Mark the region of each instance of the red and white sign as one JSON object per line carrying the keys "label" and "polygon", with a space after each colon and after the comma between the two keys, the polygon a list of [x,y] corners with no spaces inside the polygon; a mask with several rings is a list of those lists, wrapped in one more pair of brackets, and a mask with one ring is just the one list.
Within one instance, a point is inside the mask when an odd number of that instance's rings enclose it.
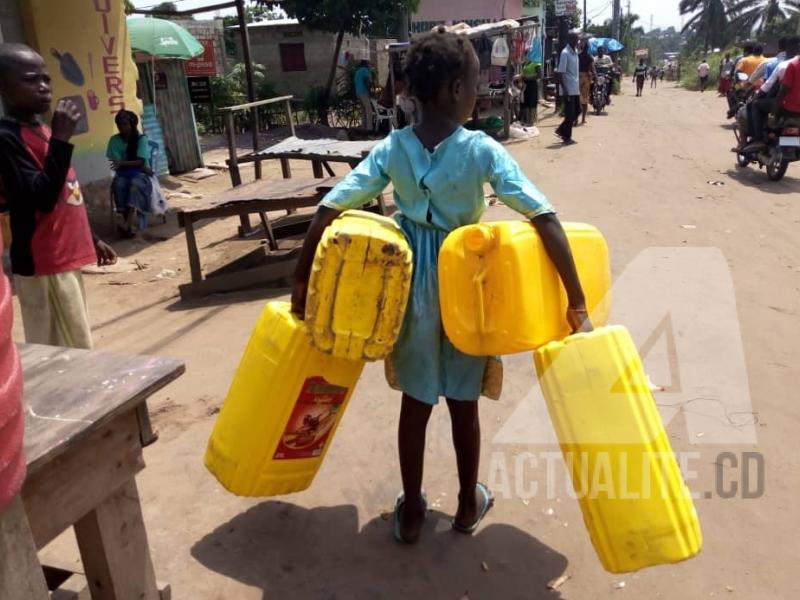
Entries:
{"label": "red and white sign", "polygon": [[561,16],[570,16],[576,14],[578,9],[577,4],[577,0],[556,0],[556,15],[560,17]]}
{"label": "red and white sign", "polygon": [[214,39],[197,39],[203,45],[204,53],[187,61],[186,65],[186,76],[212,76],[217,74],[214,46]]}

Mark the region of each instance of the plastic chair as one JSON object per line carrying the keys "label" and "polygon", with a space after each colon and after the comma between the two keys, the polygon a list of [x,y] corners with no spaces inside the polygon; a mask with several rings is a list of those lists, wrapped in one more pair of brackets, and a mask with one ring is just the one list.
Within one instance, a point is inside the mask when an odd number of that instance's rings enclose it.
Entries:
{"label": "plastic chair", "polygon": [[393,108],[387,108],[379,104],[375,99],[371,99],[373,118],[373,126],[375,131],[380,130],[381,123],[388,122],[390,131],[395,129],[395,112]]}
{"label": "plastic chair", "polygon": [[[116,208],[114,187],[112,182],[109,193],[110,209],[110,229],[113,231],[116,225]],[[157,161],[159,153],[159,144],[149,139],[150,155],[150,164],[154,171],[155,177],[159,176],[155,170],[157,167]],[[139,212],[137,212],[138,222],[138,229],[142,231],[148,228],[148,223],[147,214]],[[161,215],[162,223],[167,224],[167,214]]]}

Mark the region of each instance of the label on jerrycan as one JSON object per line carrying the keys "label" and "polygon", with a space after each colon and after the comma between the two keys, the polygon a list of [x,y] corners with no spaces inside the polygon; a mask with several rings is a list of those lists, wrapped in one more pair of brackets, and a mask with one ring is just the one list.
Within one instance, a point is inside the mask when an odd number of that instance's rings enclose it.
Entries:
{"label": "label on jerrycan", "polygon": [[331,384],[321,377],[311,377],[305,381],[286,426],[273,458],[274,460],[312,458],[320,456],[335,424],[338,413],[348,394],[348,388]]}

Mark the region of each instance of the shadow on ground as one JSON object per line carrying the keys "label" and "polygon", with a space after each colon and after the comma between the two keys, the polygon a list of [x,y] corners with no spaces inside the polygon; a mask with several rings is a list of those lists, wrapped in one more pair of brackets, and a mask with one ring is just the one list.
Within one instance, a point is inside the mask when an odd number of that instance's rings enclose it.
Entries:
{"label": "shadow on ground", "polygon": [[266,501],[235,517],[198,541],[191,550],[192,556],[207,568],[247,585],[263,589],[263,598],[322,599],[370,599],[423,597],[447,600],[457,600],[468,594],[470,600],[494,599],[560,599],[562,595],[545,587],[548,582],[564,573],[568,563],[565,557],[516,527],[502,524],[491,524],[472,537],[457,534],[450,530],[448,516],[436,511],[429,512],[422,540],[415,546],[400,546],[391,537],[392,519],[374,518],[359,532],[357,508],[352,505],[307,509],[283,502]]}
{"label": "shadow on ground", "polygon": [[797,194],[800,190],[800,180],[790,175],[792,168],[800,169],[800,165],[792,164],[789,168],[787,175],[779,182],[770,181],[767,177],[766,170],[760,169],[754,165],[747,168],[740,168],[736,167],[727,170],[725,174],[737,182],[748,187],[756,188],[765,193],[782,195],[783,194]]}

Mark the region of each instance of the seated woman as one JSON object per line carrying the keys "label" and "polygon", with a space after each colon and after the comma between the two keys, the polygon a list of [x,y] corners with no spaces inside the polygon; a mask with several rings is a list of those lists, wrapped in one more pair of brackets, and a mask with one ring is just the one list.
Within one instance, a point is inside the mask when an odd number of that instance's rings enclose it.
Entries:
{"label": "seated woman", "polygon": [[153,173],[150,168],[149,159],[150,152],[147,137],[138,131],[139,117],[129,110],[121,110],[116,115],[115,122],[119,132],[111,137],[108,144],[106,156],[111,162],[111,167],[116,173],[112,184],[116,209],[123,217],[124,225],[118,228],[124,237],[134,237],[133,224],[136,213],[145,214],[151,211],[150,207],[152,188],[150,177]]}

